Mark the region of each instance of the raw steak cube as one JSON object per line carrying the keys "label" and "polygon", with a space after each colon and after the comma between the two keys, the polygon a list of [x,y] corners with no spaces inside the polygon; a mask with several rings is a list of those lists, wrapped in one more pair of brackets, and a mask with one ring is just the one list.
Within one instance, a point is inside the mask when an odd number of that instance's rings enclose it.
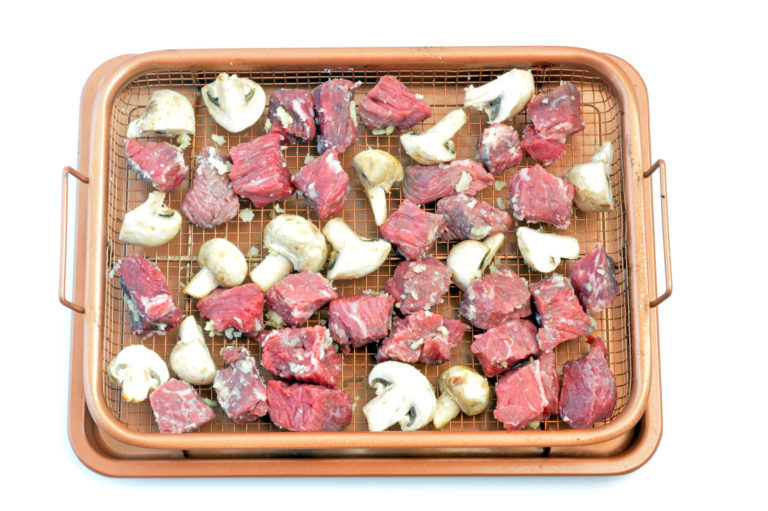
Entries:
{"label": "raw steak cube", "polygon": [[307,91],[299,89],[281,89],[271,93],[269,102],[268,119],[265,124],[265,131],[282,135],[288,144],[293,144],[299,139],[307,142],[313,139],[316,133],[316,127],[314,117],[314,103],[311,94]]}
{"label": "raw steak cube", "polygon": [[403,261],[397,267],[393,275],[387,282],[385,291],[396,300],[395,305],[404,314],[409,314],[422,310],[429,310],[442,302],[442,297],[450,287],[452,270],[435,258],[430,257],[416,261]]}
{"label": "raw steak cube", "polygon": [[398,250],[406,259],[413,260],[426,257],[432,249],[436,241],[445,228],[446,223],[445,218],[441,215],[426,212],[409,200],[404,200],[393,214],[379,227],[382,237],[396,246]]}
{"label": "raw steak cube", "polygon": [[479,240],[494,234],[506,232],[511,225],[512,219],[509,214],[486,203],[469,197],[463,194],[457,194],[440,199],[437,204],[436,212],[443,215],[446,220],[446,227],[441,236],[441,240],[464,240],[468,239]]}
{"label": "raw steak cube", "polygon": [[560,389],[557,372],[555,354],[551,350],[540,354],[538,357],[540,364],[540,368],[545,395],[549,403],[544,409],[542,415],[541,420],[545,420],[558,413],[559,407],[559,399]]}
{"label": "raw steak cube", "polygon": [[154,416],[161,433],[183,433],[191,431],[212,420],[215,416],[214,410],[204,402],[192,386],[182,380],[170,379],[152,392],[149,397]]}
{"label": "raw steak cube", "polygon": [[373,130],[382,130],[392,126],[402,131],[407,130],[431,116],[431,107],[416,95],[394,76],[385,74],[360,102],[359,106],[360,116],[367,127]]}
{"label": "raw steak cube", "polygon": [[494,417],[503,423],[505,430],[521,430],[532,422],[542,420],[544,413],[548,408],[549,402],[543,381],[543,377],[539,360],[532,360],[511,370],[500,377],[495,387],[497,406],[494,412]]}
{"label": "raw steak cube", "polygon": [[528,104],[528,113],[538,134],[545,138],[551,138],[562,139],[572,134],[583,130],[585,126],[582,120],[581,97],[579,90],[570,82],[566,82],[552,91],[535,95]]}
{"label": "raw steak cube", "polygon": [[473,282],[464,294],[459,307],[460,313],[475,327],[486,330],[497,326],[510,320],[526,317],[531,314],[530,295],[526,282],[511,270],[498,270]]}
{"label": "raw steak cube", "polygon": [[417,204],[423,204],[435,201],[443,197],[459,193],[472,196],[494,182],[493,176],[487,172],[479,162],[472,160],[456,160],[451,162],[433,165],[414,165],[406,169],[402,186],[403,195],[407,199]]}
{"label": "raw steak cube", "polygon": [[536,318],[540,326],[537,337],[541,351],[550,351],[562,342],[592,333],[595,328],[593,320],[584,312],[575,294],[569,279],[559,274],[555,274],[529,286],[536,310]]}
{"label": "raw steak cube", "polygon": [[538,344],[536,340],[536,327],[530,320],[522,319],[511,320],[491,329],[484,333],[475,335],[475,339],[470,346],[471,351],[476,355],[481,364],[483,372],[487,377],[493,377],[504,373],[515,364],[538,352]]}
{"label": "raw steak cube", "polygon": [[466,329],[465,325],[458,320],[451,319],[426,311],[420,311],[399,320],[389,337],[381,344],[376,355],[377,362],[392,360],[410,363],[419,362],[430,365],[441,364],[450,359],[450,355],[453,348],[458,345]]}
{"label": "raw steak cube", "polygon": [[165,142],[141,142],[126,138],[125,142],[127,166],[140,178],[148,183],[161,192],[170,193],[184,180],[188,173],[188,169],[184,162],[183,154],[177,147]]}
{"label": "raw steak cube", "polygon": [[358,85],[348,80],[340,79],[332,79],[325,82],[313,90],[313,97],[315,105],[316,121],[318,131],[317,140],[317,152],[321,154],[330,149],[341,154],[356,141],[358,134],[357,122],[354,114],[353,97],[353,91]]}
{"label": "raw steak cube", "polygon": [[570,278],[577,296],[589,315],[599,314],[602,310],[609,307],[618,295],[618,284],[616,278],[614,261],[607,254],[603,246],[599,243],[593,250],[571,266],[570,273]]}
{"label": "raw steak cube", "polygon": [[216,333],[223,334],[229,339],[237,338],[242,336],[255,337],[261,329],[263,324],[263,315],[264,295],[258,285],[251,283],[227,289],[219,288],[206,297],[198,301],[197,305],[202,318],[210,319],[205,328],[212,334]]}
{"label": "raw steak cube", "polygon": [[559,160],[566,153],[566,145],[563,139],[556,138],[550,139],[540,136],[531,125],[525,127],[522,140],[520,145],[532,158],[546,166],[555,161]]}
{"label": "raw steak cube", "polygon": [[316,385],[298,383],[290,384],[272,380],[267,382],[267,395],[270,419],[274,424],[283,429],[302,432],[339,431],[343,430],[351,423],[353,408],[353,401],[344,390],[336,390]]}
{"label": "raw steak cube", "polygon": [[309,383],[315,383],[331,387],[335,386],[341,372],[341,358],[336,352],[328,330],[323,325],[304,328],[286,328],[264,332],[258,336],[258,340],[261,345],[261,364],[269,371],[279,377]]}
{"label": "raw steak cube", "polygon": [[255,360],[246,348],[241,346],[225,346],[220,352],[226,363],[226,367],[217,371],[213,385],[216,392],[218,402],[229,418],[238,424],[250,422],[264,416],[267,412],[266,387],[258,372]]}
{"label": "raw steak cube", "polygon": [[257,209],[277,201],[290,197],[294,192],[281,148],[282,136],[278,134],[269,134],[257,138],[249,142],[237,145],[230,150],[230,158],[232,162],[232,167],[229,174],[234,190],[237,194],[250,200]]}
{"label": "raw steak cube", "polygon": [[566,362],[563,368],[562,389],[560,395],[559,412],[562,420],[574,428],[586,428],[595,422],[609,419],[613,413],[617,399],[617,391],[615,378],[610,369],[607,358],[607,351],[601,339],[591,336],[588,341],[593,345],[589,353],[580,359]]}
{"label": "raw steak cube", "polygon": [[517,220],[525,220],[532,223],[543,222],[549,223],[562,230],[569,226],[573,210],[573,201],[574,189],[572,185],[546,171],[539,165],[529,168],[525,168],[516,173],[509,182],[509,189],[510,197],[509,206]]}
{"label": "raw steak cube", "polygon": [[267,302],[271,310],[275,311],[284,321],[289,326],[295,327],[302,325],[313,315],[331,300],[336,299],[338,296],[325,278],[314,272],[306,271],[288,275],[269,290],[266,295]]}
{"label": "raw steak cube", "polygon": [[232,219],[237,215],[239,207],[239,201],[228,175],[228,166],[215,148],[206,146],[198,157],[194,180],[182,203],[181,209],[187,219],[197,226],[206,229],[211,229]]}
{"label": "raw steak cube", "polygon": [[364,295],[341,297],[331,301],[329,308],[329,330],[334,341],[339,344],[344,352],[348,352],[352,348],[358,348],[366,344],[385,338],[389,332],[390,320],[395,300],[387,294],[377,295]]}
{"label": "raw steak cube", "polygon": [[496,123],[491,125],[484,130],[478,142],[477,148],[480,160],[488,171],[495,176],[507,169],[516,166],[522,161],[523,155],[518,134],[514,128],[508,125],[500,123]]}
{"label": "raw steak cube", "polygon": [[297,190],[301,191],[307,201],[321,219],[326,219],[342,210],[347,194],[349,178],[340,163],[336,151],[328,150],[319,157],[310,162],[291,178],[291,182]]}
{"label": "raw steak cube", "polygon": [[130,323],[131,333],[143,338],[153,334],[165,335],[168,330],[181,323],[183,317],[172,297],[165,278],[159,268],[153,262],[135,254],[121,260],[118,266],[121,285],[123,292],[123,299],[130,312]]}

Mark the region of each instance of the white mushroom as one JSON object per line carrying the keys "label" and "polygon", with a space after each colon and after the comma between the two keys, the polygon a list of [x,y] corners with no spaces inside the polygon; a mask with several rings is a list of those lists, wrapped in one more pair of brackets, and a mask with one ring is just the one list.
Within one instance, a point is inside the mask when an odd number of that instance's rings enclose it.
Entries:
{"label": "white mushroom", "polygon": [[579,247],[578,240],[573,237],[549,233],[543,233],[527,227],[520,227],[517,231],[517,241],[520,252],[525,262],[532,268],[543,273],[548,273],[554,271],[560,263],[562,258],[569,259],[577,259],[579,255]]}
{"label": "white mushroom", "polygon": [[198,256],[198,262],[202,268],[190,281],[183,290],[184,293],[196,298],[203,298],[209,294],[218,287],[232,287],[242,284],[248,272],[248,266],[245,258],[242,253],[234,244],[223,238],[215,238],[204,243],[200,249]]}
{"label": "white mushroom", "polygon": [[358,278],[372,273],[382,265],[391,251],[391,244],[385,240],[361,238],[340,218],[334,218],[329,221],[323,229],[323,233],[334,248],[327,276],[328,280]]}
{"label": "white mushroom", "polygon": [[450,112],[426,132],[409,132],[401,136],[401,142],[407,154],[417,162],[428,165],[451,161],[456,158],[456,152],[451,139],[467,121],[467,114],[461,109],[457,109]]}
{"label": "white mushroom", "polygon": [[204,86],[201,91],[203,100],[209,112],[216,122],[228,131],[234,133],[240,132],[255,124],[263,113],[266,101],[266,96],[261,86],[249,79],[239,77],[235,74],[231,75],[222,72],[216,80]]}
{"label": "white mushroom", "polygon": [[170,368],[179,378],[193,385],[208,385],[213,383],[216,372],[216,367],[205,341],[203,331],[193,316],[187,316],[180,325],[179,334],[179,340],[172,350],[169,359]]}
{"label": "white mushroom", "polygon": [[304,218],[296,215],[282,214],[270,221],[264,229],[263,236],[263,245],[268,254],[263,259],[250,273],[251,280],[258,285],[265,292],[294,270],[318,272],[322,269],[327,259],[328,251],[325,238],[316,226]]}
{"label": "white mushroom", "polygon": [[584,211],[611,211],[614,207],[610,178],[613,155],[613,147],[610,140],[601,145],[590,162],[574,166],[564,177],[567,182],[574,186],[574,201],[577,207]]}
{"label": "white mushroom", "polygon": [[486,409],[490,400],[490,389],[487,379],[470,368],[463,366],[452,366],[441,373],[439,380],[440,395],[437,401],[433,422],[436,429],[440,429],[461,412],[470,416],[478,415]]}
{"label": "white mushroom", "polygon": [[471,284],[482,276],[483,272],[489,265],[504,242],[504,235],[499,233],[488,237],[482,241],[466,240],[457,243],[450,251],[446,261],[447,266],[452,269],[452,280],[462,291],[466,291]]}
{"label": "white mushroom", "polygon": [[143,402],[148,397],[149,393],[157,388],[169,379],[169,372],[164,360],[153,351],[142,345],[131,345],[124,348],[110,363],[107,369],[108,378],[115,384],[122,386],[122,399],[127,402],[138,403]]}
{"label": "white mushroom", "polygon": [[372,208],[376,225],[381,225],[388,216],[386,195],[390,190],[393,184],[402,180],[404,176],[404,170],[402,164],[392,155],[382,150],[370,149],[359,153],[354,157],[353,164],[359,179],[364,189]]}
{"label": "white mushroom", "polygon": [[140,245],[147,247],[156,247],[166,243],[176,236],[182,224],[182,217],[179,212],[168,207],[163,204],[165,193],[154,191],[149,194],[146,201],[141,205],[125,214],[119,235],[119,240],[125,243]]}
{"label": "white mushroom", "polygon": [[142,116],[136,119],[129,124],[126,134],[130,139],[144,136],[161,135],[175,136],[184,135],[195,135],[195,116],[193,106],[187,98],[178,92],[166,89],[154,91]]}
{"label": "white mushroom", "polygon": [[383,431],[398,422],[403,431],[412,431],[420,429],[431,421],[434,415],[436,404],[434,391],[426,377],[412,365],[395,361],[388,361],[375,365],[369,375],[368,384],[376,389],[376,397],[366,404],[363,409],[370,431]]}
{"label": "white mushroom", "polygon": [[529,70],[512,69],[493,80],[481,86],[465,88],[465,99],[464,106],[473,107],[479,110],[484,110],[488,116],[490,124],[499,123],[520,112],[527,104],[535,92],[533,76]]}

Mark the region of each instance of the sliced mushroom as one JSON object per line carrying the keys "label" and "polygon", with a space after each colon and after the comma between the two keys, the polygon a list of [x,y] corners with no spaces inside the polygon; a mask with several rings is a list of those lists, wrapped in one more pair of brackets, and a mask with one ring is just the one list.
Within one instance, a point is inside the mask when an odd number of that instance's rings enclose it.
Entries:
{"label": "sliced mushroom", "polygon": [[404,174],[403,166],[393,155],[381,150],[370,149],[359,153],[354,157],[353,164],[359,179],[364,189],[372,208],[376,225],[381,225],[388,216],[386,195],[394,183],[402,181]]}
{"label": "sliced mushroom", "polygon": [[168,369],[162,358],[153,351],[142,345],[131,345],[124,348],[110,363],[107,369],[108,377],[114,384],[122,386],[122,399],[127,402],[138,403],[145,401],[150,392],[154,390],[167,381],[170,377]]}
{"label": "sliced mushroom", "polygon": [[256,123],[264,111],[266,100],[265,94],[261,86],[249,79],[239,77],[235,74],[231,75],[222,72],[216,80],[204,86],[201,91],[204,102],[209,112],[216,122],[228,131],[234,133],[241,132]]}
{"label": "sliced mushroom", "polygon": [[401,142],[407,154],[417,162],[428,165],[451,161],[456,158],[456,152],[451,139],[467,121],[467,114],[461,109],[457,109],[450,112],[426,132],[409,132],[401,136]]}
{"label": "sliced mushroom", "polygon": [[436,401],[434,391],[426,377],[412,365],[395,361],[388,361],[375,365],[369,375],[368,384],[376,389],[376,397],[366,404],[363,409],[370,431],[383,431],[398,422],[403,431],[412,431],[420,429],[431,421],[435,413]]}
{"label": "sliced mushroom", "polygon": [[176,236],[182,224],[182,217],[179,212],[168,207],[163,204],[165,193],[154,191],[149,194],[146,201],[141,205],[125,214],[119,235],[119,240],[125,243],[134,244],[149,247],[156,247],[166,243]]}
{"label": "sliced mushroom", "polygon": [[179,340],[172,350],[169,359],[170,368],[179,378],[193,385],[208,385],[214,382],[216,367],[205,341],[203,331],[193,316],[188,316],[182,321],[179,331]]}
{"label": "sliced mushroom", "polygon": [[562,258],[569,259],[577,259],[579,255],[579,247],[578,240],[573,237],[549,233],[543,233],[527,227],[520,227],[517,231],[517,241],[520,252],[525,262],[532,268],[543,273],[548,273],[554,271],[560,263]]}
{"label": "sliced mushroom", "polygon": [[322,232],[334,248],[327,276],[328,280],[358,278],[372,273],[382,265],[391,251],[391,244],[384,239],[370,239],[359,237],[341,218],[334,218],[328,222]]}
{"label": "sliced mushroom", "polygon": [[499,233],[488,237],[482,241],[466,240],[457,243],[450,251],[446,261],[447,266],[452,269],[452,281],[464,292],[476,280],[482,277],[483,272],[490,264],[498,251],[504,243],[504,235]]}
{"label": "sliced mushroom", "polygon": [[610,181],[611,167],[613,156],[612,142],[608,141],[601,145],[590,162],[577,165],[570,170],[565,177],[566,181],[574,186],[574,201],[577,207],[584,211],[609,211],[614,209],[612,189]]}
{"label": "sliced mushroom", "polygon": [[187,98],[178,92],[166,89],[154,91],[142,116],[136,119],[129,124],[126,134],[129,138],[157,135],[177,136],[182,135],[195,135],[195,116],[193,106]]}
{"label": "sliced mushroom", "polygon": [[490,400],[490,389],[487,379],[468,367],[462,366],[452,366],[441,373],[439,380],[440,395],[437,401],[433,422],[436,429],[441,429],[461,412],[470,416],[478,415],[486,409]]}
{"label": "sliced mushroom", "polygon": [[209,294],[218,287],[232,287],[242,284],[248,272],[248,266],[245,258],[242,253],[234,244],[223,238],[215,238],[204,243],[200,249],[198,256],[198,262],[202,268],[190,281],[184,289],[184,293],[195,298],[203,298]]}
{"label": "sliced mushroom", "polygon": [[465,88],[465,99],[464,106],[471,107],[485,111],[491,124],[502,122],[520,112],[531,99],[535,91],[533,76],[529,70],[512,69],[493,80],[481,86]]}

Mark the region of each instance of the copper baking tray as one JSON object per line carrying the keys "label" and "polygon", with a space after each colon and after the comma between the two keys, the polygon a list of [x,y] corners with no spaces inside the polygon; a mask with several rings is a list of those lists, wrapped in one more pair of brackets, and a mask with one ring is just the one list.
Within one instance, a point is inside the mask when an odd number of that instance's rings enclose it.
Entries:
{"label": "copper baking tray", "polygon": [[[647,175],[664,166],[650,166],[646,91],[632,67],[610,56],[571,48],[378,48],[368,49],[225,50],[169,51],[117,58],[99,68],[85,86],[82,105],[80,171],[64,170],[64,193],[69,173],[80,179],[74,300],[65,299],[62,278],[61,301],[77,312],[73,337],[73,368],[70,425],[74,448],[88,465],[116,475],[141,475],[102,467],[103,458],[174,459],[181,455],[192,467],[196,458],[225,457],[235,467],[238,458],[339,461],[327,473],[359,473],[348,462],[407,455],[421,468],[430,460],[452,456],[489,456],[497,460],[553,459],[557,456],[612,457],[632,447],[635,460],[640,444],[644,461],[656,447],[661,424],[656,346],[657,338],[655,307],[671,293],[666,213],[663,217],[667,292],[656,297],[651,203]],[[122,257],[137,250],[116,241],[122,214],[142,202],[148,190],[126,170],[121,148],[127,122],[140,113],[153,89],[172,88],[188,95],[196,107],[198,125],[194,143],[185,154],[188,160],[216,133],[227,137],[226,148],[261,134],[261,121],[249,132],[232,136],[216,125],[199,99],[199,87],[223,71],[249,76],[261,83],[267,93],[279,87],[312,87],[332,76],[362,81],[361,95],[384,73],[395,74],[432,104],[435,113],[426,126],[460,104],[464,86],[483,83],[509,67],[531,67],[538,85],[546,90],[568,79],[582,90],[587,130],[570,138],[567,155],[549,169],[557,173],[591,157],[595,145],[610,139],[617,148],[612,177],[617,210],[607,215],[577,213],[569,234],[579,237],[583,252],[602,241],[616,262],[621,294],[616,303],[599,318],[598,330],[607,342],[612,369],[619,385],[619,401],[614,417],[588,430],[572,430],[557,420],[546,421],[538,431],[505,432],[489,411],[475,418],[457,418],[443,431],[369,433],[359,406],[352,424],[345,432],[301,434],[278,431],[266,420],[238,427],[221,415],[198,432],[182,435],[158,434],[148,404],[128,405],[119,401],[119,393],[103,375],[107,363],[124,345],[139,342],[129,334],[118,283],[108,277],[109,269]],[[260,248],[260,233],[272,210],[266,207],[249,224],[236,219],[214,231],[201,232],[185,222],[181,234],[166,246],[141,252],[162,267],[184,313],[196,313],[195,305],[180,293],[181,284],[196,270],[194,261],[198,246],[211,237],[225,236],[247,252],[252,245]],[[373,396],[365,382],[373,351],[363,349],[346,356],[340,385],[362,404]],[[372,236],[376,231],[355,178],[343,217],[360,234]],[[395,255],[376,274],[351,282],[338,282],[341,295],[382,288],[398,261]],[[471,111],[469,122],[455,140],[460,157],[474,157],[473,147],[485,121],[479,112]],[[374,136],[366,132],[341,160],[348,170],[355,152],[370,145],[400,156],[397,136]],[[541,276],[529,271],[517,253],[512,230],[497,263],[535,281]],[[557,350],[558,365],[587,351],[585,345],[572,340]],[[285,151],[289,169],[297,170],[312,147],[300,144]],[[469,348],[470,332],[449,362],[477,366]],[[167,355],[177,339],[172,334],[143,341],[162,355]],[[283,209],[318,221],[304,203],[291,199],[280,204]],[[482,463],[465,473],[520,473],[525,463],[495,471]],[[457,317],[458,291],[452,289],[440,313]],[[493,203],[507,192],[490,187],[478,197]],[[188,183],[170,196],[171,206],[178,209]],[[425,374],[434,381],[443,367],[425,367]],[[434,254],[444,259],[448,244],[438,243]],[[518,128],[526,121],[524,112],[513,121]],[[395,208],[400,195],[394,191],[389,209]],[[456,467],[434,473],[464,473]],[[222,346],[214,340],[211,349],[215,355]],[[387,472],[370,468],[361,475]],[[189,475],[210,475],[190,469]]]}

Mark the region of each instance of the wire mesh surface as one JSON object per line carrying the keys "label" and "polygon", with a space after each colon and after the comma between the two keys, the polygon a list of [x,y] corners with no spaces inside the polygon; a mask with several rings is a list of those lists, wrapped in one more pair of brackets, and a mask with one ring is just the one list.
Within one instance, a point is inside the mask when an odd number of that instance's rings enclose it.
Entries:
{"label": "wire mesh surface", "polygon": [[[163,247],[151,248],[122,244],[118,239],[123,214],[143,203],[152,188],[127,169],[123,143],[129,122],[142,114],[153,91],[167,87],[185,95],[195,107],[196,131],[192,144],[183,152],[191,173],[180,186],[166,197],[166,203],[180,212],[182,200],[193,179],[196,158],[204,146],[216,145],[210,135],[224,136],[223,152],[263,134],[266,112],[251,129],[234,135],[219,126],[208,113],[200,95],[200,87],[216,79],[217,72],[148,72],[135,78],[116,97],[111,118],[107,218],[103,368],[127,345],[142,343],[166,360],[178,339],[178,327],[165,335],[140,339],[130,333],[129,313],[123,302],[119,278],[108,275],[121,258],[137,253],[156,263],[166,277],[170,289],[182,313],[200,319],[195,300],[180,291],[199,268],[195,258],[203,242],[223,236],[241,249],[252,269],[264,254],[261,237],[264,226],[278,213],[299,214],[321,227],[325,224],[299,195],[257,210],[246,198],[240,200],[240,208],[253,210],[254,218],[246,223],[238,217],[212,230],[202,230],[185,219],[178,235]],[[605,340],[619,395],[613,418],[620,414],[631,393],[632,377],[629,275],[623,180],[624,173],[621,116],[618,102],[604,82],[590,70],[556,66],[531,68],[538,92],[552,89],[569,80],[581,91],[585,130],[568,137],[566,154],[546,169],[560,177],[573,166],[590,160],[597,145],[610,140],[615,149],[611,178],[615,211],[604,213],[575,211],[570,227],[562,231],[546,225],[542,229],[578,238],[582,256],[601,242],[615,262],[619,294],[613,305],[598,316],[596,334]],[[355,94],[357,101],[385,74],[394,74],[432,107],[432,116],[412,129],[424,131],[450,111],[463,106],[464,87],[482,85],[509,68],[488,68],[468,70],[339,70],[237,72],[260,83],[267,95],[280,88],[310,89],[333,77],[362,82]],[[407,169],[412,162],[400,145],[399,134],[374,135],[360,123],[358,140],[339,159],[350,176],[350,189],[341,216],[359,236],[379,237],[370,207],[352,167],[353,155],[368,148],[380,149],[395,155]],[[368,431],[362,406],[376,395],[366,382],[378,344],[372,344],[343,355],[342,373],[337,387],[350,393],[356,405],[352,421],[346,431]],[[132,431],[158,432],[149,403],[133,404],[122,402],[119,388],[110,383],[104,372],[101,385],[112,414]],[[333,282],[339,295],[350,296],[368,290],[382,291],[401,258],[394,249],[387,260],[375,273],[359,279]],[[495,267],[511,269],[532,283],[545,276],[526,266],[517,247],[515,231],[522,223],[515,220],[495,261]],[[467,108],[468,121],[453,139],[459,159],[476,157],[476,143],[488,122],[485,113]],[[481,372],[479,363],[469,348],[475,334],[483,331],[470,328],[448,362],[438,366],[416,365],[436,387],[437,377],[449,365],[463,364]],[[238,426],[216,407],[216,419],[197,430],[203,432],[266,432],[279,430],[266,418]],[[475,431],[504,429],[493,416],[494,396],[486,412],[472,418],[461,414],[446,425],[445,430]],[[318,156],[314,143],[300,143],[285,148],[285,160],[291,174],[303,167],[306,155]],[[565,342],[555,349],[558,372],[566,361],[582,357],[590,348],[583,338]],[[461,292],[453,284],[435,312],[458,320]],[[509,200],[507,187],[488,186],[475,197],[497,207]],[[205,338],[218,368],[224,366],[220,353],[225,337]],[[521,164],[495,177],[505,183],[520,169],[536,164],[527,154]],[[525,110],[506,122],[520,131],[531,121]],[[432,254],[444,262],[453,243],[438,241]],[[401,201],[401,192],[397,184],[387,199],[390,215]],[[569,428],[556,417],[541,423],[540,428],[547,430]],[[260,349],[256,340],[238,340],[259,360]],[[309,325],[327,323],[327,307],[309,321]],[[217,399],[211,386],[197,387],[202,397]],[[565,261],[556,271],[567,276],[571,262]],[[259,370],[265,379],[274,378],[263,367]],[[425,208],[434,213],[434,203]],[[496,379],[489,379],[492,389]]]}

